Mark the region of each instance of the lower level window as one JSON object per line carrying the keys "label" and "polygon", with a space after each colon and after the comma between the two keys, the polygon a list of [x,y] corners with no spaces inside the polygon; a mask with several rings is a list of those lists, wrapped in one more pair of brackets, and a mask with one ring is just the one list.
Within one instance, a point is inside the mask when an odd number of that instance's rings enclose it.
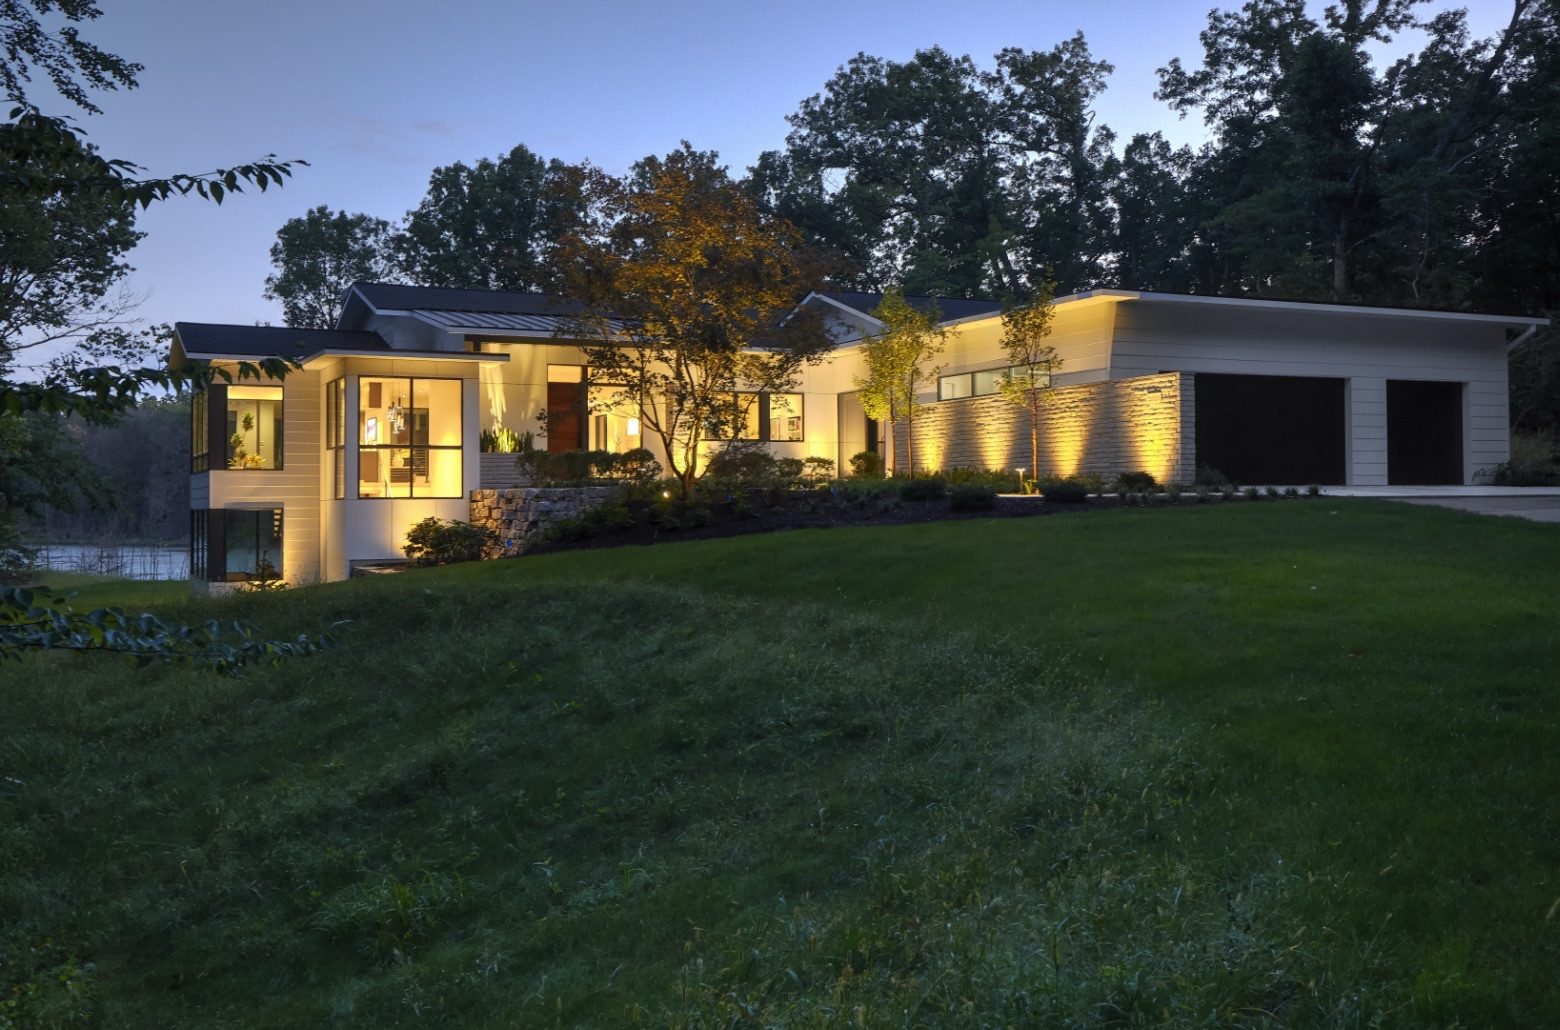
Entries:
{"label": "lower level window", "polygon": [[191,576],[212,582],[245,581],[257,579],[275,579],[283,577],[283,509],[217,509],[191,511]]}

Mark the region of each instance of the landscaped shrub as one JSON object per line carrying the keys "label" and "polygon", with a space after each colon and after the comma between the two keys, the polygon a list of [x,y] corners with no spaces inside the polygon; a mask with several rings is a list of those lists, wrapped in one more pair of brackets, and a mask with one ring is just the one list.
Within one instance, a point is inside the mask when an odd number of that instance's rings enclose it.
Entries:
{"label": "landscaped shrub", "polygon": [[1495,485],[1512,486],[1545,486],[1560,485],[1560,440],[1550,435],[1515,433],[1511,435],[1509,460],[1496,466],[1490,479]]}
{"label": "landscaped shrub", "polygon": [[1117,476],[1114,486],[1114,492],[1118,493],[1129,492],[1144,492],[1158,490],[1160,485],[1153,475],[1146,471],[1124,472]]}
{"label": "landscaped shrub", "polygon": [[497,543],[497,534],[491,528],[457,520],[443,520],[431,516],[420,521],[408,531],[404,554],[417,565],[441,565],[482,559]]}
{"label": "landscaped shrub", "polygon": [[799,480],[802,476],[805,465],[803,459],[792,457],[776,458],[773,467],[773,473],[776,478],[783,480]]}
{"label": "landscaped shrub", "polygon": [[966,483],[953,486],[949,491],[949,508],[956,511],[992,510],[996,507],[997,491],[990,486],[974,483]]}
{"label": "landscaped shrub", "polygon": [[1211,488],[1221,489],[1226,486],[1232,485],[1230,480],[1220,470],[1204,464],[1197,464],[1194,484]]}
{"label": "landscaped shrub", "polygon": [[763,445],[737,441],[727,445],[709,457],[705,470],[705,476],[710,479],[740,482],[751,482],[774,478],[777,470],[777,461]]}
{"label": "landscaped shrub", "polygon": [[517,453],[517,466],[527,473],[532,483],[538,486],[557,486],[582,485],[601,480],[636,482],[649,482],[658,479],[662,473],[661,466],[647,449],[639,448],[617,453],[602,450],[554,452],[528,450],[522,447]]}
{"label": "landscaped shrub", "polygon": [[814,456],[804,459],[803,478],[809,482],[820,483],[832,480],[835,476],[835,463],[833,459],[822,457]]}
{"label": "landscaped shrub", "polygon": [[942,470],[937,474],[951,487],[961,485],[976,485],[988,487],[997,492],[1016,492],[1020,489],[1021,473],[1011,470],[964,467],[955,467]]}
{"label": "landscaped shrub", "polygon": [[521,445],[530,443],[531,435],[529,431],[522,436],[507,426],[496,426],[480,431],[480,450],[485,453],[513,453],[533,448]]}
{"label": "landscaped shrub", "polygon": [[872,451],[863,451],[855,454],[849,460],[852,476],[859,478],[883,478],[885,471],[885,463],[882,455]]}
{"label": "landscaped shrub", "polygon": [[932,477],[921,479],[911,479],[902,483],[898,489],[901,500],[918,502],[939,500],[947,495],[947,483],[941,478]]}
{"label": "landscaped shrub", "polygon": [[1038,491],[1047,502],[1062,503],[1081,503],[1086,501],[1089,492],[1086,484],[1075,479],[1052,478],[1041,481]]}

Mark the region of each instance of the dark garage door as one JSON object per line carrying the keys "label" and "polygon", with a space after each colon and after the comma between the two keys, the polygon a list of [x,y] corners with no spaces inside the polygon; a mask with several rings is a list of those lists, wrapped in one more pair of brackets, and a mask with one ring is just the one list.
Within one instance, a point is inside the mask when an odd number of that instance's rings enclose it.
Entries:
{"label": "dark garage door", "polygon": [[1235,482],[1247,484],[1310,484],[1339,485],[1345,483],[1345,380],[1329,378],[1198,374],[1195,378],[1195,445],[1197,466],[1214,469]]}
{"label": "dark garage door", "polygon": [[1462,484],[1462,384],[1457,382],[1389,381],[1387,385],[1387,423],[1388,483],[1392,485]]}

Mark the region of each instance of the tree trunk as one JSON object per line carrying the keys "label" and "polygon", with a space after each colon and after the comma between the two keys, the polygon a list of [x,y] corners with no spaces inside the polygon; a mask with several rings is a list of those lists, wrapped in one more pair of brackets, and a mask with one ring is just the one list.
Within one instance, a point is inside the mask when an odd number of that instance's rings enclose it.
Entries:
{"label": "tree trunk", "polygon": [[1349,240],[1350,220],[1348,214],[1339,214],[1335,226],[1332,268],[1332,292],[1333,300],[1340,303],[1346,302],[1351,292],[1351,255],[1352,247]]}
{"label": "tree trunk", "polygon": [[1038,440],[1039,434],[1039,405],[1038,398],[1034,398],[1030,409],[1031,416],[1032,469],[1033,480],[1038,484],[1039,478],[1038,466],[1039,456]]}

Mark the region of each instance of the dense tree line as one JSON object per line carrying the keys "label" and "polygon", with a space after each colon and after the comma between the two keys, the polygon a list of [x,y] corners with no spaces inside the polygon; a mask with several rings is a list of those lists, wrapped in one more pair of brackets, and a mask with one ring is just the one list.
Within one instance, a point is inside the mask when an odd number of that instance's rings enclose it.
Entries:
{"label": "dense tree line", "polygon": [[[1158,132],[1119,138],[1095,113],[1112,66],[1096,57],[1080,33],[1048,50],[1003,49],[988,64],[932,46],[901,62],[859,53],[798,107],[783,146],[760,154],[741,184],[760,204],[842,258],[832,279],[837,286],[953,297],[1027,295],[1053,281],[1059,294],[1105,286],[1236,296],[1539,313],[1560,305],[1560,0],[1513,0],[1508,24],[1489,39],[1472,36],[1463,10],[1432,10],[1424,0],[1347,0],[1313,17],[1302,0],[1253,0],[1236,10],[1213,11],[1197,58],[1171,58],[1158,72],[1157,100],[1207,125],[1208,143],[1175,148]],[[556,242],[590,223],[583,186],[592,169],[547,160],[520,146],[500,158],[437,168],[424,200],[399,223],[319,209],[284,225],[272,254],[278,270],[266,285],[295,325],[330,325],[342,290],[352,279],[383,275],[426,285],[548,290],[564,281]],[[1560,359],[1542,336],[1515,356],[1513,420],[1527,428],[1560,428]],[[1370,52],[1407,32],[1418,49],[1381,67]]]}

